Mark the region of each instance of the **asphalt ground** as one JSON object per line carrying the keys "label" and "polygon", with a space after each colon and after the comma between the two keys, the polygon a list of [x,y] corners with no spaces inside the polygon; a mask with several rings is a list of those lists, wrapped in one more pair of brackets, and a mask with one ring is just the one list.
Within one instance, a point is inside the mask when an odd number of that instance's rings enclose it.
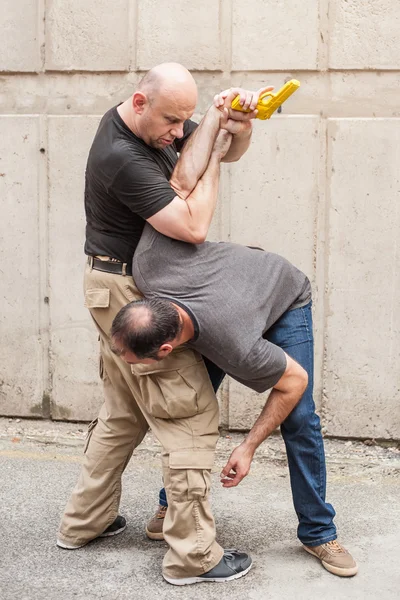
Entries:
{"label": "asphalt ground", "polygon": [[55,542],[59,519],[79,471],[86,425],[2,418],[0,424],[0,600],[67,600],[71,599],[150,600],[154,598],[254,600],[308,600],[321,597],[325,600],[396,600],[400,598],[400,451],[397,446],[383,447],[357,442],[325,440],[328,475],[328,499],[335,507],[339,539],[352,553],[359,565],[359,572],[354,578],[339,578],[326,571],[315,558],[305,553],[296,537],[296,517],[293,509],[284,447],[279,436],[272,437],[261,447],[248,477],[236,489],[224,490],[220,485],[218,475],[231,451],[243,438],[242,434],[221,435],[213,477],[212,502],[217,525],[218,541],[225,547],[235,547],[248,551],[253,557],[253,568],[245,578],[223,584],[205,583],[177,588],[168,584],[161,578],[161,563],[167,544],[148,540],[144,531],[145,524],[157,505],[158,490],[161,484],[160,447],[150,434],[134,455],[124,475],[121,511],[129,523],[125,532],[113,538],[98,540],[77,551],[65,551],[56,547]]}

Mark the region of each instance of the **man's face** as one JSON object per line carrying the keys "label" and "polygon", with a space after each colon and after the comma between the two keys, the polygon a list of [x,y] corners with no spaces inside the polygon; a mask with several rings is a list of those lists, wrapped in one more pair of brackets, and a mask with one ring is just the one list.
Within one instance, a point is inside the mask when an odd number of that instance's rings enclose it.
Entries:
{"label": "man's face", "polygon": [[183,137],[183,130],[184,122],[192,116],[195,108],[195,102],[189,98],[188,100],[183,94],[171,94],[167,95],[159,95],[150,102],[146,102],[137,122],[140,136],[146,144],[156,149],[163,149],[172,144],[175,139]]}

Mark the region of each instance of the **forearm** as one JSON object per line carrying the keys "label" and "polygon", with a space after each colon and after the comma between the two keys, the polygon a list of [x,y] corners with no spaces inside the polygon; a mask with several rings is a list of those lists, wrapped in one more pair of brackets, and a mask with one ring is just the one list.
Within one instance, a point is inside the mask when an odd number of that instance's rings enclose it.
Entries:
{"label": "forearm", "polygon": [[286,418],[298,403],[302,396],[304,389],[285,392],[280,391],[274,388],[271,393],[260,415],[243,443],[253,454],[257,448]]}
{"label": "forearm", "polygon": [[231,145],[226,155],[222,160],[222,162],[235,162],[239,160],[247,150],[250,145],[252,133],[252,126],[249,121],[249,126],[248,130],[242,133],[234,135],[232,141]]}
{"label": "forearm", "polygon": [[207,235],[210,224],[214,214],[218,196],[219,183],[220,177],[220,159],[216,154],[212,153],[205,171],[193,190],[186,199],[186,201],[192,222],[196,229],[196,233],[200,240],[204,241]]}
{"label": "forearm", "polygon": [[173,172],[170,180],[170,184],[180,198],[186,199],[194,189],[207,168],[216,138],[220,128],[221,112],[212,105],[197,128],[189,138],[185,145]]}

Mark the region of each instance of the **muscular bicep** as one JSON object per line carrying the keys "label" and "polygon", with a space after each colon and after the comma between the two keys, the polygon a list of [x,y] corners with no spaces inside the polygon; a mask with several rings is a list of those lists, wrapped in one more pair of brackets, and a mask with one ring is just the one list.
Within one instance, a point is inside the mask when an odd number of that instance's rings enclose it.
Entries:
{"label": "muscular bicep", "polygon": [[196,224],[193,223],[187,202],[176,195],[170,203],[155,214],[146,219],[153,228],[164,235],[178,240],[196,244],[204,241],[203,236],[197,231]]}
{"label": "muscular bicep", "polygon": [[128,206],[130,210],[149,222],[152,227],[164,235],[172,238],[191,243],[201,243],[204,239],[198,229],[198,225],[193,219],[187,202],[179,197],[177,193],[160,169],[154,162],[139,158],[124,165],[113,182],[112,191],[119,201]]}

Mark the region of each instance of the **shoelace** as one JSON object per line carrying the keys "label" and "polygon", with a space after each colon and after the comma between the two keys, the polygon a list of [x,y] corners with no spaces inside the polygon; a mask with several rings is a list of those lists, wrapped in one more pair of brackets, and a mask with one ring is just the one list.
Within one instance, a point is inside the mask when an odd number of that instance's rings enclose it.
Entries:
{"label": "shoelace", "polygon": [[156,517],[156,518],[161,519],[165,518],[165,513],[167,509],[167,507],[162,507],[159,511]]}
{"label": "shoelace", "polygon": [[345,552],[343,547],[336,541],[338,540],[334,540],[324,544],[333,552],[331,553],[335,553],[340,554]]}
{"label": "shoelace", "polygon": [[224,552],[224,557],[228,559],[229,560],[233,560],[235,557],[235,553],[237,553],[237,549],[225,549]]}

